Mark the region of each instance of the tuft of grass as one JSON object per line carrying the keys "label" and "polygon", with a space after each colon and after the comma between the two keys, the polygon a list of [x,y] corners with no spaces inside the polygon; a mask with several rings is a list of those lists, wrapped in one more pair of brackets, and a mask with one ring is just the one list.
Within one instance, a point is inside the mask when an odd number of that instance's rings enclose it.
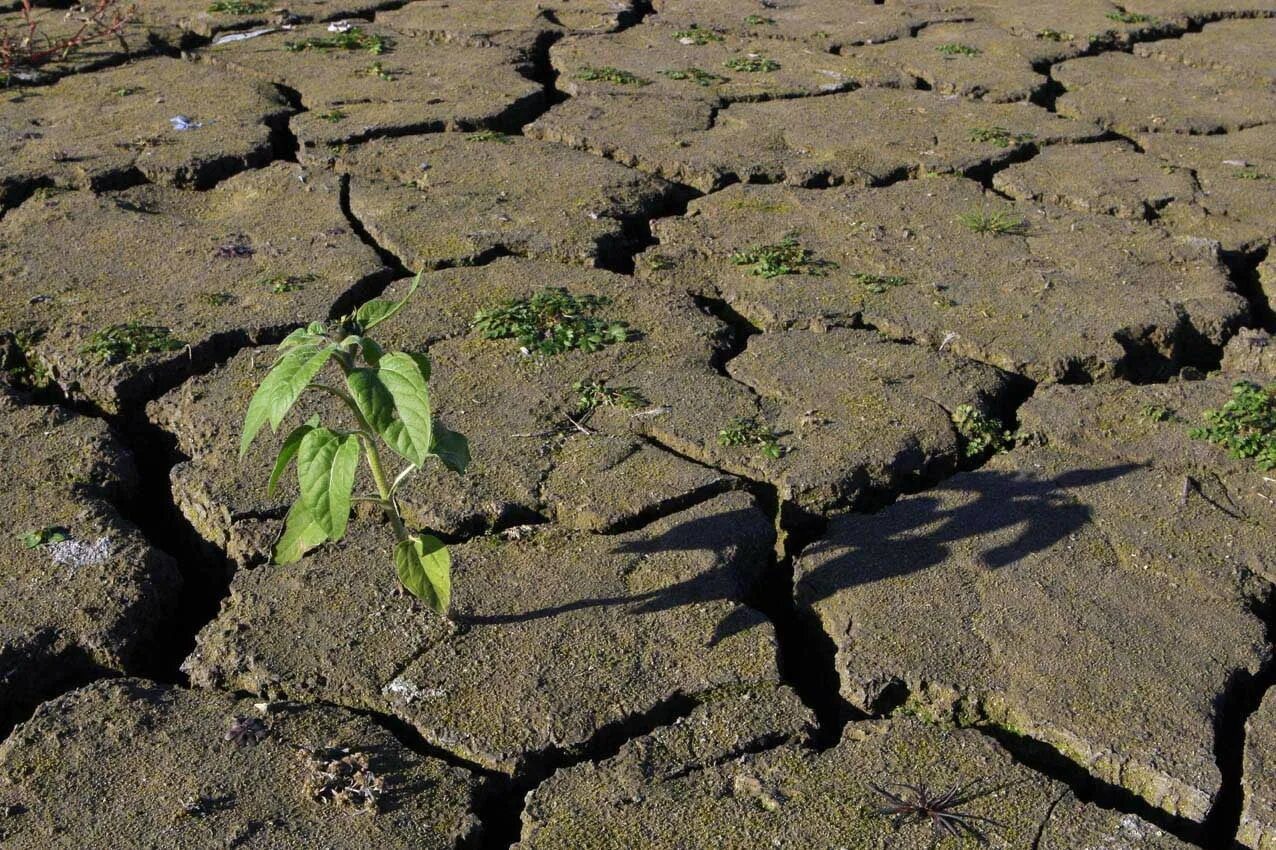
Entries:
{"label": "tuft of grass", "polygon": [[755,26],[774,25],[776,20],[755,14],[752,14],[747,16],[743,19],[745,24],[749,26]]}
{"label": "tuft of grass", "polygon": [[332,50],[343,50],[350,51],[363,50],[376,55],[381,55],[390,49],[391,41],[384,37],[366,32],[359,27],[353,27],[346,31],[327,36],[319,36],[308,38],[302,41],[285,41],[285,50],[292,52],[303,52],[309,50],[327,51]]}
{"label": "tuft of grass", "polygon": [[376,78],[385,81],[395,81],[395,76],[390,71],[386,70],[380,61],[375,61],[362,70],[362,75]]}
{"label": "tuft of grass", "polygon": [[256,2],[256,0],[217,0],[206,9],[210,13],[221,13],[239,15],[257,14],[266,11],[268,4],[264,2]]}
{"label": "tuft of grass", "polygon": [[1052,29],[1048,28],[1037,31],[1035,35],[1036,39],[1056,42],[1070,41],[1074,39],[1073,34]]}
{"label": "tuft of grass", "polygon": [[740,418],[734,420],[718,432],[717,437],[719,445],[725,447],[759,447],[763,455],[776,460],[784,454],[784,449],[778,444],[779,434],[750,418]]}
{"label": "tuft of grass", "polygon": [[318,117],[330,123],[337,123],[347,117],[346,113],[339,109],[335,108],[324,113],[320,113]]}
{"label": "tuft of grass", "polygon": [[590,295],[575,296],[562,288],[545,288],[526,299],[509,300],[478,311],[470,324],[486,339],[515,338],[530,353],[553,355],[575,350],[591,353],[610,345],[627,341],[632,337],[628,323],[598,318],[595,312],[611,303],[608,298]]}
{"label": "tuft of grass", "polygon": [[577,395],[577,414],[582,415],[590,413],[600,407],[617,407],[630,410],[637,409],[647,404],[647,400],[637,388],[631,386],[611,387],[604,382],[586,381],[577,381],[572,386]]}
{"label": "tuft of grass", "polygon": [[167,327],[142,324],[135,320],[111,325],[92,334],[87,344],[81,349],[81,353],[96,355],[105,363],[114,364],[146,354],[179,350],[187,344],[174,338]]}
{"label": "tuft of grass", "polygon": [[729,78],[711,73],[697,67],[688,67],[680,70],[666,70],[659,72],[670,79],[680,81],[691,81],[703,87],[728,82]]}
{"label": "tuft of grass", "polygon": [[1006,148],[1013,144],[1021,144],[1031,141],[1035,135],[1031,133],[1015,134],[1006,128],[998,126],[972,128],[968,137],[971,142],[982,143],[988,143],[1000,148]]}
{"label": "tuft of grass", "polygon": [[950,414],[954,425],[962,441],[963,455],[968,458],[977,458],[1007,450],[1014,444],[1011,434],[1004,430],[1000,422],[984,414],[969,404],[961,404]]}
{"label": "tuft of grass", "polygon": [[723,36],[716,32],[694,25],[690,28],[676,31],[673,36],[681,43],[690,45],[703,46],[715,42],[723,42]]}
{"label": "tuft of grass", "polygon": [[1156,20],[1153,16],[1142,14],[1132,13],[1123,10],[1107,13],[1106,18],[1113,21],[1125,24],[1136,24],[1151,23]]}
{"label": "tuft of grass", "polygon": [[1026,222],[1019,218],[1003,211],[982,209],[977,211],[970,211],[959,216],[957,220],[964,226],[976,233],[992,235],[1017,235],[1025,233],[1027,229]]}
{"label": "tuft of grass", "polygon": [[827,269],[837,266],[833,262],[815,259],[813,253],[801,245],[795,233],[788,233],[777,243],[761,245],[738,251],[732,255],[732,262],[737,265],[752,265],[751,274],[765,278],[772,278],[784,275],[801,274],[820,276],[827,274]]}
{"label": "tuft of grass", "polygon": [[881,294],[892,288],[908,285],[910,281],[906,277],[894,275],[881,275],[865,273],[854,273],[851,278],[856,282],[862,285],[872,293]]}
{"label": "tuft of grass", "polygon": [[1141,415],[1145,418],[1153,422],[1159,423],[1168,421],[1174,417],[1174,411],[1165,406],[1148,404],[1141,409]]}
{"label": "tuft of grass", "polygon": [[630,72],[610,66],[586,66],[579,69],[575,75],[575,79],[594,82],[607,82],[618,85],[644,86],[649,85],[650,81],[642,78]]}
{"label": "tuft of grass", "polygon": [[1222,447],[1235,459],[1253,459],[1260,470],[1268,471],[1276,468],[1276,384],[1265,388],[1248,381],[1239,381],[1233,385],[1232,396],[1220,409],[1203,412],[1205,426],[1189,431],[1192,439],[1201,439]]}
{"label": "tuft of grass", "polygon": [[284,294],[303,290],[306,284],[312,282],[317,279],[315,274],[287,275],[282,274],[263,278],[257,284],[269,288],[273,294]]}
{"label": "tuft of grass", "polygon": [[976,56],[982,54],[978,48],[958,43],[946,43],[938,46],[934,49],[946,56]]}
{"label": "tuft of grass", "polygon": [[507,134],[497,131],[488,129],[477,132],[471,134],[466,137],[468,141],[475,142],[496,142],[506,144],[510,143],[510,138]]}
{"label": "tuft of grass", "polygon": [[747,73],[769,73],[779,69],[780,65],[777,61],[756,55],[736,57],[726,60],[723,64],[727,69]]}
{"label": "tuft of grass", "polygon": [[1253,168],[1244,168],[1236,171],[1233,176],[1237,179],[1252,181],[1263,181],[1273,179],[1270,175],[1260,172]]}

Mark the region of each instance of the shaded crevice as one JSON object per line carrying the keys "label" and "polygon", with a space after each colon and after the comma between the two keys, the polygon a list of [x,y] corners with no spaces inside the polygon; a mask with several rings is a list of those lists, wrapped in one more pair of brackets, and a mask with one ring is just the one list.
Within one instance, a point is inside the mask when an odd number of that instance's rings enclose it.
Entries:
{"label": "shaded crevice", "polygon": [[391,272],[394,279],[410,276],[412,273],[400,258],[384,247],[373,238],[361,221],[353,212],[350,201],[350,175],[341,175],[340,182],[339,205],[342,213],[357,238],[374,251],[379,259]]}
{"label": "shaded crevice", "polygon": [[1222,252],[1221,257],[1237,290],[1250,304],[1250,317],[1248,326],[1276,333],[1276,304],[1269,300],[1274,293],[1266,293],[1259,278],[1259,266],[1270,257],[1270,247],[1264,247],[1251,253],[1231,252]]}

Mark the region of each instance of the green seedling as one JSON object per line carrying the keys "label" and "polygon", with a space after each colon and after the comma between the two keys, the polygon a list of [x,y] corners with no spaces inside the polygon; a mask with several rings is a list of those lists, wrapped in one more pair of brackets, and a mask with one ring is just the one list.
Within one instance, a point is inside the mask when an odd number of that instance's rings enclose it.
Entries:
{"label": "green seedling", "polygon": [[1270,175],[1256,170],[1252,168],[1237,170],[1233,176],[1238,179],[1253,181],[1262,181],[1272,179]]}
{"label": "green seedling", "polygon": [[664,255],[658,254],[651,254],[645,257],[645,262],[648,268],[653,271],[663,271],[673,269],[676,263],[670,258]]}
{"label": "green seedling", "polygon": [[326,112],[318,114],[318,117],[330,123],[337,123],[347,117],[346,113],[339,109],[335,108]]}
{"label": "green seedling", "polygon": [[374,77],[384,81],[394,81],[395,77],[390,71],[386,70],[380,61],[375,61],[368,65],[362,72],[364,76]]}
{"label": "green seedling", "polygon": [[728,82],[729,78],[711,73],[697,67],[688,67],[680,70],[666,70],[659,72],[670,79],[680,81],[691,81],[703,87]]}
{"label": "green seedling", "polygon": [[936,47],[937,51],[946,56],[964,56],[971,57],[980,55],[981,51],[977,48],[959,43],[946,43]]}
{"label": "green seedling", "polygon": [[578,70],[575,76],[577,80],[596,82],[607,82],[620,85],[647,86],[650,82],[631,73],[611,66],[596,67],[592,66],[585,66]]}
{"label": "green seedling", "polygon": [[268,4],[251,0],[217,0],[206,9],[210,13],[221,13],[239,15],[257,14],[263,12],[268,8]]}
{"label": "green seedling", "polygon": [[134,87],[124,86],[112,90],[112,94],[118,97],[127,97],[140,91],[140,88]]}
{"label": "green seedling", "polygon": [[977,233],[991,235],[1016,235],[1024,233],[1027,229],[1026,224],[1023,220],[1008,213],[998,210],[991,211],[984,209],[965,213],[958,217],[958,222],[969,229]]}
{"label": "green seedling", "polygon": [[1105,18],[1113,21],[1125,24],[1136,24],[1151,23],[1156,19],[1149,15],[1126,12],[1122,10],[1108,13]]}
{"label": "green seedling", "polygon": [[795,233],[789,233],[779,243],[757,246],[737,252],[731,256],[732,262],[737,265],[752,265],[751,274],[765,278],[772,278],[784,275],[801,274],[824,276],[829,268],[835,268],[836,264],[829,261],[815,259],[812,253],[801,245]]}
{"label": "green seedling", "polygon": [[888,289],[907,285],[910,281],[905,277],[894,275],[882,275],[863,273],[856,273],[851,276],[854,281],[862,285],[869,291],[876,294],[881,294],[887,291]]}
{"label": "green seedling", "polygon": [[467,136],[467,140],[473,142],[495,142],[509,144],[510,138],[507,134],[497,131],[488,129],[473,133]]}
{"label": "green seedling", "polygon": [[777,61],[756,55],[733,57],[723,63],[727,69],[739,72],[752,73],[769,73],[779,69],[780,65]]}
{"label": "green seedling", "polygon": [[43,337],[44,331],[36,329],[20,329],[12,331],[0,331],[0,373],[7,377],[9,381],[15,385],[36,390],[42,390],[52,385],[52,378],[46,366],[33,354],[32,349]]}
{"label": "green seedling", "polygon": [[81,349],[81,353],[98,355],[104,363],[113,364],[146,354],[173,351],[185,347],[186,343],[172,337],[170,330],[166,327],[142,324],[136,321],[110,325],[92,334],[87,344]]}
{"label": "green seedling", "polygon": [[202,295],[203,300],[210,306],[225,306],[234,303],[236,299],[232,293],[226,292],[209,292]]}
{"label": "green seedling", "polygon": [[1073,34],[1052,29],[1047,28],[1039,31],[1034,36],[1040,40],[1045,40],[1055,42],[1071,41],[1075,36]]}
{"label": "green seedling", "polygon": [[515,338],[530,354],[553,355],[575,350],[591,353],[610,345],[627,341],[632,336],[627,323],[598,318],[594,313],[611,302],[608,298],[589,295],[576,296],[561,288],[545,288],[526,299],[509,300],[495,306],[478,311],[470,324],[486,339]]}
{"label": "green seedling", "polygon": [[340,50],[353,51],[362,50],[379,56],[391,48],[391,41],[383,36],[368,33],[359,27],[352,27],[351,29],[329,36],[318,36],[299,41],[285,41],[285,49],[291,52]]}
{"label": "green seedling", "polygon": [[637,388],[631,386],[609,387],[605,382],[577,381],[572,386],[577,395],[577,416],[588,414],[600,407],[617,407],[630,410],[637,409],[647,404],[647,400]]}
{"label": "green seedling", "polygon": [[1000,148],[1007,148],[1014,144],[1020,144],[1032,141],[1035,135],[1031,133],[1015,134],[1006,128],[997,126],[973,128],[970,132],[969,141],[979,143],[988,143]]}
{"label": "green seedling", "polygon": [[744,18],[744,23],[749,26],[755,26],[774,25],[776,20],[755,14],[751,14]]}
{"label": "green seedling", "polygon": [[316,274],[303,274],[301,275],[277,275],[260,279],[259,285],[266,287],[274,294],[284,294],[303,290],[306,284],[316,280]]}
{"label": "green seedling", "polygon": [[34,549],[48,544],[66,541],[70,539],[70,533],[67,528],[60,526],[49,526],[44,528],[23,533],[16,535],[26,549]]}
{"label": "green seedling", "polygon": [[[273,546],[272,559],[277,565],[295,562],[311,549],[345,536],[353,501],[365,501],[379,506],[395,537],[393,558],[399,581],[408,591],[445,617],[451,594],[450,555],[439,538],[407,531],[394,494],[411,473],[436,460],[452,472],[463,473],[470,460],[468,441],[433,418],[429,393],[430,361],[424,353],[386,352],[367,333],[397,314],[419,288],[419,274],[401,301],[374,299],[334,323],[315,322],[288,335],[279,346],[279,355],[248,404],[239,450],[241,461],[265,424],[275,432],[307,389],[337,398],[355,424],[353,431],[320,426],[318,415],[292,430],[284,440],[268,482],[267,494],[272,496],[283,473],[295,459],[300,495],[288,511],[283,532]],[[359,457],[363,456],[377,491],[369,496],[353,496]],[[393,479],[388,475],[381,449],[406,461],[406,465]],[[345,384],[323,382],[322,372],[334,366]]]}
{"label": "green seedling", "polygon": [[1150,421],[1159,423],[1168,421],[1174,417],[1174,411],[1167,407],[1159,405],[1147,404],[1141,410],[1142,416]]}
{"label": "green seedling", "polygon": [[688,29],[675,31],[674,36],[680,43],[701,46],[714,42],[723,42],[723,36],[711,30],[704,29],[694,25]]}
{"label": "green seedling", "polygon": [[717,436],[719,445],[725,447],[759,447],[763,455],[776,460],[783,455],[784,449],[778,444],[779,434],[752,419],[741,418],[732,421],[728,426],[719,431]]}
{"label": "green seedling", "polygon": [[1234,459],[1253,459],[1260,470],[1276,470],[1276,384],[1265,388],[1251,382],[1241,381],[1233,385],[1231,398],[1220,409],[1203,412],[1205,426],[1190,430],[1192,439],[1201,439],[1223,447]]}
{"label": "green seedling", "polygon": [[978,458],[990,453],[997,453],[1009,449],[1013,442],[1011,434],[1004,430],[1000,422],[984,414],[969,404],[961,404],[952,412],[951,417],[955,428],[962,439],[964,456],[968,458]]}

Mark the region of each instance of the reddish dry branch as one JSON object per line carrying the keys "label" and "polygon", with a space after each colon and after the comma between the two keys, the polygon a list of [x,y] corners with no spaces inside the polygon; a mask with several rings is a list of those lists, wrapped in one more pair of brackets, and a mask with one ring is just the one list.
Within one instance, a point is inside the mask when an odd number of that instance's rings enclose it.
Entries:
{"label": "reddish dry branch", "polygon": [[0,24],[0,71],[7,78],[20,68],[34,68],[52,60],[63,59],[87,45],[112,38],[118,38],[123,45],[122,30],[135,13],[135,7],[120,8],[119,0],[94,0],[93,4],[74,7],[64,13],[66,20],[78,21],[78,26],[71,34],[53,38],[42,32],[41,21],[50,12],[36,13],[30,0],[22,0],[21,25],[13,28]]}

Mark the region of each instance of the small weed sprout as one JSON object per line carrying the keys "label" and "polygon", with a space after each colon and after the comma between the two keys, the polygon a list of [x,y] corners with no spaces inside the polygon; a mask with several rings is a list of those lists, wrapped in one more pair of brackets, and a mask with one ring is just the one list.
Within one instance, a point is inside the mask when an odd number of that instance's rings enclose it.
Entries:
{"label": "small weed sprout", "polygon": [[1141,413],[1144,418],[1152,422],[1159,423],[1166,422],[1174,418],[1174,411],[1167,407],[1159,405],[1147,404],[1141,409]]}
{"label": "small weed sprout", "polygon": [[607,82],[618,85],[647,86],[650,82],[631,73],[611,66],[596,67],[592,66],[586,66],[579,69],[574,77],[579,80],[594,82]]}
{"label": "small weed sprout", "polygon": [[237,748],[256,744],[268,737],[269,731],[265,724],[258,718],[251,717],[235,716],[223,737],[225,741],[232,742]]}
{"label": "small weed sprout", "polygon": [[670,258],[664,255],[658,254],[651,254],[645,257],[646,266],[653,271],[663,271],[673,269],[676,263]]}
{"label": "small weed sprout", "polygon": [[1036,39],[1057,42],[1070,41],[1074,39],[1074,34],[1047,28],[1039,31],[1035,34]]}
{"label": "small weed sprout", "polygon": [[1020,235],[1027,231],[1026,222],[1008,213],[998,210],[991,211],[984,209],[964,213],[957,218],[959,223],[976,233],[988,235]]}
{"label": "small weed sprout", "polygon": [[965,805],[985,795],[977,791],[977,782],[964,786],[956,786],[942,794],[932,795],[924,785],[891,784],[886,787],[869,786],[885,800],[886,805],[878,810],[879,814],[891,817],[897,824],[930,822],[936,841],[949,837],[959,839],[970,837],[980,844],[988,842],[982,827],[1003,825],[992,819],[960,811],[958,807]]}
{"label": "small weed sprout", "polygon": [[724,67],[730,70],[747,73],[770,73],[779,69],[780,65],[777,61],[757,55],[747,55],[749,56],[733,57],[723,63]]}
{"label": "small weed sprout", "polygon": [[142,324],[136,321],[131,321],[108,326],[92,334],[87,344],[81,349],[81,353],[97,355],[105,364],[114,364],[146,354],[168,352],[182,349],[187,344],[172,337],[170,330],[166,327]]}
{"label": "small weed sprout", "polygon": [[969,404],[961,404],[952,412],[951,418],[955,428],[962,441],[962,450],[966,458],[978,458],[990,453],[997,453],[1008,450],[1013,444],[1012,434],[1004,430],[1000,422],[984,414]]}
{"label": "small weed sprout", "polygon": [[379,79],[385,81],[393,81],[396,79],[392,72],[386,70],[380,61],[375,61],[362,70],[362,75]]}
{"label": "small weed sprout", "polygon": [[795,233],[789,233],[778,243],[757,246],[740,251],[732,255],[732,262],[737,265],[752,265],[751,274],[765,278],[772,278],[784,275],[805,274],[816,276],[825,276],[829,268],[835,268],[836,264],[829,261],[815,259],[812,253],[801,245]]}
{"label": "small weed sprout", "polygon": [[122,33],[135,14],[135,7],[123,8],[118,0],[91,0],[62,14],[69,20],[78,22],[78,27],[67,36],[51,37],[44,32],[42,19],[49,9],[37,14],[31,0],[22,0],[18,13],[20,19],[14,27],[0,24],[0,74],[4,79],[4,85],[8,86],[14,78],[27,79],[41,66],[53,61],[64,60],[93,44],[109,40],[117,40],[127,50]]}
{"label": "small weed sprout", "polygon": [[203,294],[202,299],[207,305],[216,307],[225,306],[232,304],[236,301],[235,297],[232,293],[221,291],[216,292],[208,292]]}
{"label": "small weed sprout", "polygon": [[308,795],[316,801],[345,806],[361,811],[375,813],[379,807],[379,800],[384,790],[384,781],[372,771],[368,756],[364,753],[343,748],[321,748],[313,750],[300,750],[299,754],[305,761],[308,771],[305,789]]}
{"label": "small weed sprout", "polygon": [[888,289],[908,285],[910,281],[906,277],[894,275],[883,275],[864,273],[855,273],[851,276],[855,282],[861,284],[869,291],[875,294],[885,293]]}
{"label": "small weed sprout", "polygon": [[1014,144],[1020,144],[1032,141],[1034,137],[1033,133],[1015,134],[1005,127],[994,126],[990,127],[978,127],[971,130],[968,138],[971,142],[982,143],[988,143],[1000,148],[1007,148]]}
{"label": "small weed sprout", "polygon": [[352,51],[363,50],[375,55],[380,55],[388,51],[392,45],[390,40],[382,36],[368,33],[359,27],[353,27],[348,30],[329,36],[320,36],[308,38],[302,41],[289,41],[284,44],[285,50],[292,52],[340,50]]}
{"label": "small weed sprout", "polygon": [[510,143],[510,137],[506,134],[495,130],[487,129],[470,134],[466,137],[468,141],[475,142],[496,142],[506,144]]}
{"label": "small weed sprout", "polygon": [[1237,179],[1252,181],[1263,181],[1273,179],[1270,175],[1259,171],[1253,168],[1244,168],[1236,171],[1233,176]]}
{"label": "small weed sprout", "polygon": [[729,78],[706,71],[696,67],[688,67],[683,69],[664,70],[659,73],[670,79],[678,81],[690,81],[703,87],[728,82]]}
{"label": "small weed sprout", "polygon": [[937,51],[946,56],[963,56],[972,57],[982,54],[978,48],[958,43],[946,43],[935,47]]}
{"label": "small weed sprout", "polygon": [[723,36],[713,31],[693,25],[687,29],[675,31],[674,36],[681,44],[688,45],[704,46],[710,43],[723,41]]}
{"label": "small weed sprout", "polygon": [[1106,15],[1107,19],[1124,24],[1138,24],[1151,23],[1155,21],[1154,17],[1147,15],[1127,12],[1123,10],[1111,12]]}
{"label": "small weed sprout", "polygon": [[750,418],[741,418],[732,421],[729,425],[719,431],[717,437],[719,445],[725,447],[759,447],[764,456],[778,460],[784,453],[784,449],[778,444],[779,434]]}
{"label": "small weed sprout", "polygon": [[600,407],[616,407],[628,410],[637,409],[648,403],[646,399],[637,388],[631,386],[613,387],[607,386],[605,382],[585,381],[578,381],[573,384],[573,389],[577,396],[577,415],[582,416],[592,412]]}
{"label": "small weed sprout", "polygon": [[1231,398],[1219,409],[1204,412],[1205,426],[1190,430],[1192,439],[1201,439],[1222,447],[1235,459],[1253,459],[1260,470],[1267,471],[1276,469],[1276,384],[1265,389],[1251,382],[1241,381],[1233,385]]}
{"label": "small weed sprout", "polygon": [[757,26],[774,25],[776,20],[755,14],[751,14],[744,18],[744,23],[749,26]]}
{"label": "small weed sprout", "polygon": [[267,3],[254,0],[217,0],[206,9],[210,13],[220,13],[236,15],[246,15],[264,12],[268,7]]}
{"label": "small weed sprout", "polygon": [[593,314],[610,303],[608,298],[589,295],[576,296],[561,288],[545,288],[526,299],[511,300],[477,311],[470,325],[486,339],[515,338],[529,354],[552,355],[575,350],[591,353],[610,345],[628,341],[631,337],[631,332],[626,322],[601,319]]}
{"label": "small weed sprout", "polygon": [[[424,353],[386,352],[366,334],[401,310],[419,286],[419,274],[401,301],[372,300],[335,323],[315,322],[288,335],[279,345],[279,356],[248,404],[239,451],[241,460],[265,424],[275,432],[306,390],[323,392],[341,401],[356,425],[352,431],[322,427],[317,416],[292,430],[284,440],[268,482],[268,495],[272,495],[283,473],[295,459],[300,493],[288,512],[282,533],[272,549],[273,560],[280,565],[295,562],[312,548],[344,537],[350,514],[356,473],[361,454],[365,459],[377,493],[356,498],[379,506],[391,526],[396,543],[392,554],[400,584],[440,615],[445,617],[451,593],[450,557],[442,542],[429,534],[410,534],[405,527],[394,494],[410,474],[435,459],[457,474],[465,471],[470,459],[467,439],[433,419],[428,388],[430,361]],[[392,480],[386,472],[381,446],[408,463]],[[344,387],[318,380],[322,370],[333,364],[344,380]]]}
{"label": "small weed sprout", "polygon": [[302,274],[300,275],[276,275],[264,278],[259,281],[259,285],[266,287],[274,294],[285,294],[303,290],[306,284],[312,282],[317,279],[315,274]]}
{"label": "small weed sprout", "polygon": [[323,120],[335,124],[347,117],[346,113],[339,109],[335,108],[326,112],[318,114],[318,117]]}
{"label": "small weed sprout", "polygon": [[44,528],[15,535],[26,549],[35,549],[50,544],[62,542],[72,539],[69,530],[62,526],[49,526]]}

